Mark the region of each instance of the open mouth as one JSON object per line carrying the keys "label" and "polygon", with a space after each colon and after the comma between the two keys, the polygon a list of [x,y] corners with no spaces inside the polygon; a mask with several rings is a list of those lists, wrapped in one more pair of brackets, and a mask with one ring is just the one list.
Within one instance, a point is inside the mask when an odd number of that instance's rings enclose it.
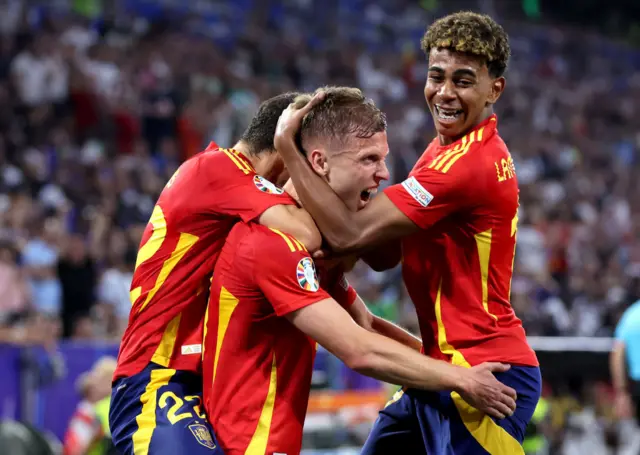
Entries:
{"label": "open mouth", "polygon": [[446,108],[441,106],[435,105],[435,111],[437,116],[439,120],[446,123],[453,122],[460,118],[463,113],[463,109],[458,109]]}
{"label": "open mouth", "polygon": [[363,190],[360,194],[360,201],[362,205],[363,206],[367,204],[370,200],[377,192],[377,187],[375,188],[370,188],[366,190]]}

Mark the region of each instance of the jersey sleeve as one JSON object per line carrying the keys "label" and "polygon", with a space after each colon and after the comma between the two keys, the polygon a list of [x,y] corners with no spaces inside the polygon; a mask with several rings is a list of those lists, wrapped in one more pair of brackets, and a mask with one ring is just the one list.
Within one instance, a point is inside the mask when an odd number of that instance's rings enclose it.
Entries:
{"label": "jersey sleeve", "polygon": [[446,172],[425,166],[414,172],[403,182],[389,187],[383,191],[391,201],[409,218],[422,229],[426,229],[455,211],[467,206],[472,195],[472,182],[468,168],[468,163],[459,162]]}
{"label": "jersey sleeve", "polygon": [[270,207],[278,205],[296,205],[296,201],[280,188],[251,170],[237,157],[231,156],[228,161],[224,163],[224,169],[217,170],[216,175],[220,175],[221,180],[212,182],[213,189],[209,192],[212,199],[211,207],[217,207],[221,214],[235,218],[239,218],[246,222],[254,220]]}
{"label": "jersey sleeve", "polygon": [[256,235],[254,239],[254,275],[259,288],[270,303],[279,317],[330,297],[328,293],[320,287],[315,264],[308,252],[293,237],[277,232],[269,232],[268,228],[263,228],[266,232],[262,235]]}

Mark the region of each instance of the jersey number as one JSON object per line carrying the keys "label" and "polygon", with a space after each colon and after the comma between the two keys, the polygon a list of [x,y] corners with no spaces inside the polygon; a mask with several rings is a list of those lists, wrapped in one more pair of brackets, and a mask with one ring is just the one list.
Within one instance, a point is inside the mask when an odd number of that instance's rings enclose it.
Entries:
{"label": "jersey number", "polygon": [[[169,257],[164,262],[156,279],[154,286],[147,294],[145,299],[139,306],[138,311],[142,311],[155,295],[162,286],[171,272],[178,263],[189,250],[197,241],[198,237],[194,235],[186,233],[181,233],[177,245]],[[153,229],[152,234],[148,240],[139,250],[134,271],[134,275],[139,266],[153,257],[160,249],[167,235],[167,223],[163,212],[160,206],[156,205],[153,211],[149,222]],[[133,306],[136,303],[142,293],[142,287],[138,286],[130,292],[130,298]]]}
{"label": "jersey number", "polygon": [[178,411],[183,407],[185,403],[184,401],[191,402],[197,402],[192,407],[197,417],[201,419],[206,419],[206,416],[202,413],[200,405],[201,404],[201,400],[199,396],[185,396],[184,400],[171,391],[167,391],[162,394],[159,401],[159,405],[161,409],[166,408],[170,399],[173,403],[167,413],[167,418],[172,425],[176,424],[178,422],[187,418],[193,418],[193,414],[190,412],[185,412],[178,414]]}

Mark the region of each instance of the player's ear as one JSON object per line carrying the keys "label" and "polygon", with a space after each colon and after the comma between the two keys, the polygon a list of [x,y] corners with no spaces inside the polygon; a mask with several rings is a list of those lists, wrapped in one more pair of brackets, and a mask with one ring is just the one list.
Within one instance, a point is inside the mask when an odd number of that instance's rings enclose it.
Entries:
{"label": "player's ear", "polygon": [[503,77],[499,77],[492,80],[491,85],[491,91],[488,99],[486,104],[495,104],[503,92],[505,88],[506,84],[506,79]]}
{"label": "player's ear", "polygon": [[318,174],[324,176],[327,174],[328,170],[327,162],[325,153],[321,150],[315,149],[310,152],[309,156],[309,160],[314,171]]}

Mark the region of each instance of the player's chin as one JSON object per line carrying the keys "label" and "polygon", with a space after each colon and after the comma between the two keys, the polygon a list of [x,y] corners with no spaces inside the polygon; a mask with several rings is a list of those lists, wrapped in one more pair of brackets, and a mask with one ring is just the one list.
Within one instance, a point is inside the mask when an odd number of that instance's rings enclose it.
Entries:
{"label": "player's chin", "polygon": [[460,121],[459,123],[442,125],[436,123],[436,128],[438,135],[450,138],[454,142],[458,139],[465,134],[466,128],[464,122]]}

